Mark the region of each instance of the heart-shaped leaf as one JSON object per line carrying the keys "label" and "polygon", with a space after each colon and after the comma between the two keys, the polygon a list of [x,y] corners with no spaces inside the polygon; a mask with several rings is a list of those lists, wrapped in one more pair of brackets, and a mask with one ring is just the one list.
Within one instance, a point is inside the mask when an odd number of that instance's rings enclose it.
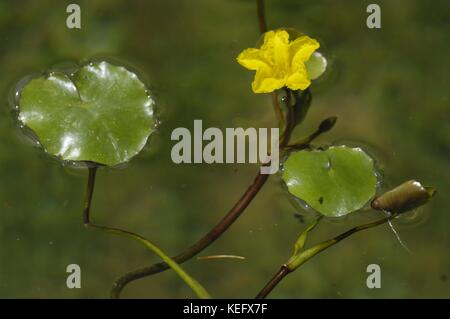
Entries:
{"label": "heart-shaped leaf", "polygon": [[34,132],[46,152],[66,161],[87,161],[105,165],[112,166],[128,161],[142,150],[149,136],[154,130],[154,100],[150,97],[145,85],[138,78],[136,74],[121,66],[117,66],[104,61],[83,65],[75,73],[68,75],[61,72],[51,72],[47,75],[35,78],[26,84],[19,92],[18,106],[19,112],[19,119],[23,124]]}
{"label": "heart-shaped leaf", "polygon": [[352,148],[345,146],[334,146],[325,150],[299,151],[290,154],[284,165],[282,177],[288,188],[289,192],[304,201],[315,210],[328,217],[336,217],[345,215],[361,208],[375,195],[377,180],[373,159],[360,148]]}

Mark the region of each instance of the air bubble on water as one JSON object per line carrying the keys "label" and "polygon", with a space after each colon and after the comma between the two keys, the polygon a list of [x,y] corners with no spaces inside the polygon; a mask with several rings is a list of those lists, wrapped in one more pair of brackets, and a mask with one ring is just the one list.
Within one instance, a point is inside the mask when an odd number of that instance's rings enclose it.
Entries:
{"label": "air bubble on water", "polygon": [[[152,125],[154,130],[158,130],[160,127],[162,123],[162,121],[154,116],[153,121],[153,125]],[[153,135],[155,134],[151,134],[151,136]]]}
{"label": "air bubble on water", "polygon": [[328,157],[327,163],[326,161],[325,168],[326,170],[330,170],[331,168],[331,162],[329,158]]}
{"label": "air bubble on water", "polygon": [[295,217],[300,220],[300,222],[309,224],[311,221],[316,219],[319,215],[320,214],[316,211],[309,205],[306,202],[299,198],[289,193],[288,194],[288,199],[294,207],[296,211]]}
{"label": "air bubble on water", "polygon": [[326,223],[333,224],[348,224],[350,219],[353,217],[351,213],[350,214],[346,214],[341,216],[337,216],[324,218],[324,222]]}
{"label": "air bubble on water", "polygon": [[401,214],[395,218],[395,223],[398,228],[409,228],[416,227],[424,223],[428,220],[431,215],[431,209],[427,206],[423,206]]}

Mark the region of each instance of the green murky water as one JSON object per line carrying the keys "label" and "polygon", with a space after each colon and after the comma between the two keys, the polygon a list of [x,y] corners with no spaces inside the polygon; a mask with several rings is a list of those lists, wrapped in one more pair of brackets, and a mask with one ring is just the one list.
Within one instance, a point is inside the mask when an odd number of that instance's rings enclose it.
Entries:
{"label": "green murky water", "polygon": [[[94,222],[122,227],[143,234],[173,254],[191,244],[213,226],[234,203],[252,180],[257,169],[256,165],[175,165],[170,158],[170,134],[175,127],[192,128],[194,119],[202,119],[205,127],[275,126],[270,97],[250,92],[251,72],[244,71],[234,60],[242,49],[253,46],[259,37],[253,1],[81,1],[82,30],[70,30],[65,27],[67,1],[10,1],[0,0],[0,90],[2,98],[0,127],[0,297],[107,297],[113,280],[124,272],[158,260],[133,242],[83,229],[81,216],[87,171],[62,166],[48,157],[22,135],[13,118],[8,98],[15,84],[27,74],[42,72],[52,66],[65,66],[94,57],[114,58],[134,66],[157,94],[161,125],[144,152],[123,168],[114,170],[104,169],[99,172],[92,214]],[[404,217],[395,223],[402,239],[414,254],[408,254],[388,228],[383,226],[352,237],[309,262],[280,285],[271,296],[300,298],[311,297],[450,297],[450,219],[448,214],[450,183],[450,113],[449,98],[450,8],[447,1],[376,1],[382,7],[382,29],[370,30],[365,25],[367,1],[267,1],[267,19],[270,28],[294,27],[320,40],[331,65],[326,77],[312,87],[314,101],[304,125],[295,131],[294,136],[299,138],[308,133],[326,116],[337,115],[339,119],[333,131],[319,138],[321,143],[358,142],[371,149],[383,173],[383,187],[391,187],[411,178],[436,186],[440,192],[429,205]],[[277,177],[271,179],[237,223],[202,255],[229,254],[245,256],[247,260],[193,260],[185,266],[215,297],[253,297],[289,254],[291,245],[303,226],[294,216],[302,207],[292,204]],[[129,285],[123,297],[192,297],[192,293],[171,271]],[[358,215],[324,223],[314,231],[311,241],[326,239],[357,223],[376,217],[379,213],[368,210]],[[82,270],[82,289],[66,288],[66,265],[78,263]],[[382,289],[366,288],[366,266],[375,263],[382,268]]]}

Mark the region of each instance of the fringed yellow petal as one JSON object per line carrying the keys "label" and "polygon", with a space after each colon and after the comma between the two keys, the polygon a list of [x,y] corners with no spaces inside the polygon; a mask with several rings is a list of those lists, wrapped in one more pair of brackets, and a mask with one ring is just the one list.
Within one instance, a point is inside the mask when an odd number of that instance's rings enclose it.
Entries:
{"label": "fringed yellow petal", "polygon": [[249,48],[240,53],[238,57],[237,58],[237,62],[244,67],[251,70],[257,70],[261,68],[268,68],[269,66],[267,62],[264,59],[261,53],[261,49]]}
{"label": "fringed yellow petal", "polygon": [[269,73],[261,70],[261,71],[257,72],[255,76],[254,80],[252,83],[252,91],[255,93],[269,93],[281,88],[285,86],[285,82],[284,78],[275,78],[271,77]]}
{"label": "fringed yellow petal", "polygon": [[289,48],[291,59],[291,66],[296,73],[296,69],[299,65],[303,66],[305,62],[309,59],[313,52],[317,50],[321,46],[316,40],[311,38],[307,36],[302,36],[291,42]]}
{"label": "fringed yellow petal", "polygon": [[273,65],[279,68],[285,68],[288,66],[289,56],[289,35],[286,31],[282,30],[278,30],[276,31],[271,31],[267,32],[264,38],[264,43],[260,50],[266,55],[267,59],[271,61]]}
{"label": "fringed yellow petal", "polygon": [[294,90],[304,90],[308,87],[310,86],[311,82],[309,78],[305,67],[304,66],[300,68],[298,68],[297,72],[290,74],[286,81],[286,85],[289,89]]}

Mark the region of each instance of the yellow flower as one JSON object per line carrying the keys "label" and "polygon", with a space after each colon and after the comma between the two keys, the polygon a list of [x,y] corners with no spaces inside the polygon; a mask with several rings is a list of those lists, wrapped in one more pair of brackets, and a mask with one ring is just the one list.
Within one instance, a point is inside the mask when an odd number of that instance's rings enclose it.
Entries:
{"label": "yellow flower", "polygon": [[249,48],[241,52],[237,58],[237,62],[248,69],[256,71],[255,77],[252,86],[253,93],[268,93],[286,86],[290,89],[295,90],[305,90],[311,83],[306,68],[305,63],[316,49],[321,45],[316,40],[304,35],[301,36],[290,42],[288,31],[282,30],[275,30],[264,33],[264,42],[260,48]]}

